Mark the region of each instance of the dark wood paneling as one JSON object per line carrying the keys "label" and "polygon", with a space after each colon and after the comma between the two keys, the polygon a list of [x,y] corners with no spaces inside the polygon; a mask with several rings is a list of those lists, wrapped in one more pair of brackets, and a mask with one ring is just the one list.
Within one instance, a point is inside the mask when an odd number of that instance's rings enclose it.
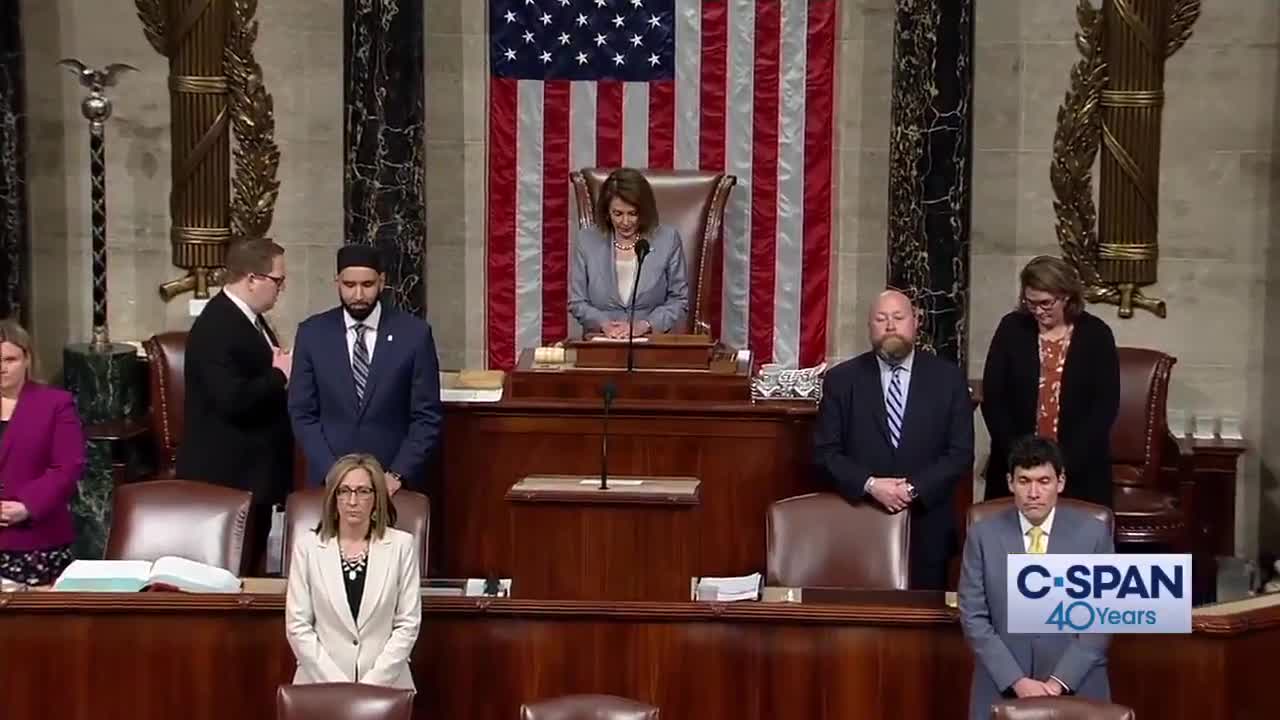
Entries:
{"label": "dark wood paneling", "polygon": [[[412,665],[419,693],[415,717],[432,719],[510,720],[522,702],[566,693],[607,691],[659,705],[665,717],[715,720],[964,718],[972,663],[953,611],[914,593],[854,595],[845,604],[529,602],[436,598],[424,599],[423,624]],[[267,720],[273,716],[275,687],[291,678],[294,664],[284,634],[282,596],[211,596],[157,593],[118,595],[21,594],[0,596],[0,677],[4,678],[3,717],[84,720]],[[1280,640],[1280,609],[1272,608],[1218,618],[1196,618],[1193,635],[1120,636],[1113,642],[1109,667],[1115,701],[1134,706],[1138,717],[1168,720],[1269,720],[1275,716],[1268,659]]]}
{"label": "dark wood paneling", "polygon": [[525,598],[677,601],[689,598],[689,578],[700,575],[736,575],[765,570],[765,508],[775,500],[820,489],[809,467],[812,406],[785,405],[766,407],[746,403],[704,407],[620,404],[610,416],[609,475],[691,477],[701,481],[697,505],[607,506],[594,503],[572,504],[525,503],[506,499],[512,485],[529,474],[599,474],[602,415],[594,406],[504,403],[498,407],[450,406],[445,424],[442,476],[435,485],[443,500],[432,527],[438,527],[439,574],[448,577],[512,577],[514,595]]}

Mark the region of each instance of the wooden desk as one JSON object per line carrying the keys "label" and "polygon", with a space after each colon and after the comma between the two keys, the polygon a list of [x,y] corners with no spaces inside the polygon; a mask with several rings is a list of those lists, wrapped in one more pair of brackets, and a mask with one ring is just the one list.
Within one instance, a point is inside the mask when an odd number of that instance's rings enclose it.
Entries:
{"label": "wooden desk", "polygon": [[[965,718],[972,663],[954,615],[933,593],[845,595],[846,604],[543,602],[426,598],[413,667],[419,694],[415,717],[510,720],[524,701],[575,692],[614,692],[658,705],[665,717],[716,720]],[[4,717],[80,720],[270,720],[277,685],[292,678],[293,660],[284,635],[281,595],[212,596],[175,594],[87,595],[22,593],[0,596],[0,677],[4,678]],[[1138,717],[1168,720],[1270,720],[1275,714],[1269,657],[1280,640],[1280,608],[1273,606],[1195,618],[1193,635],[1116,637],[1109,659],[1115,701],[1134,706]]]}
{"label": "wooden desk", "polygon": [[610,415],[609,476],[652,476],[698,480],[698,502],[617,505],[523,502],[507,495],[516,483],[528,475],[599,475],[602,410],[597,403],[506,401],[494,404],[449,405],[446,409],[440,471],[431,483],[433,575],[448,577],[511,577],[517,598],[687,601],[691,576],[738,575],[765,570],[765,509],[775,500],[821,489],[810,467],[812,403],[665,403],[616,402]]}

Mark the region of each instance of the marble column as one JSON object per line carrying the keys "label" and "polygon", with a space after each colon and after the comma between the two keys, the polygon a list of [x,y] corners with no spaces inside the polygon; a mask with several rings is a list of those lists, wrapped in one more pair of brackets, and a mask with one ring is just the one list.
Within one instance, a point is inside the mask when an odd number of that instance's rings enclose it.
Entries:
{"label": "marble column", "polygon": [[888,263],[888,283],[913,295],[923,312],[920,343],[965,367],[968,322],[971,174],[972,170],[973,0],[898,0],[895,21],[890,160]]}
{"label": "marble column", "polygon": [[86,467],[71,505],[76,527],[75,553],[77,558],[100,559],[105,548],[115,484],[113,426],[124,420],[140,418],[146,411],[146,381],[145,368],[132,345],[114,343],[102,348],[83,343],[66,346],[63,355],[63,385],[74,395],[78,413],[85,428],[87,440]]}
{"label": "marble column", "polygon": [[424,108],[423,43],[423,0],[344,0],[344,162],[345,242],[375,245],[382,250],[387,267],[389,299],[405,311],[421,315],[425,313],[425,227],[423,147]]}
{"label": "marble column", "polygon": [[0,318],[13,317],[29,324],[29,260],[30,256],[25,159],[26,150],[25,123],[24,65],[20,0],[0,0],[0,86]]}

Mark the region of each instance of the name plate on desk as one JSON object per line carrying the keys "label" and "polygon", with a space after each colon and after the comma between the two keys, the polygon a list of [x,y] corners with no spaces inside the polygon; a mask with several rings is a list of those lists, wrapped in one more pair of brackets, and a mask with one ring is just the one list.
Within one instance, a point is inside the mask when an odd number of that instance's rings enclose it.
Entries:
{"label": "name plate on desk", "polygon": [[530,475],[514,484],[506,495],[507,501],[617,504],[695,505],[699,502],[699,480],[691,477],[640,476],[610,476],[607,489],[600,489],[600,477],[579,475]]}

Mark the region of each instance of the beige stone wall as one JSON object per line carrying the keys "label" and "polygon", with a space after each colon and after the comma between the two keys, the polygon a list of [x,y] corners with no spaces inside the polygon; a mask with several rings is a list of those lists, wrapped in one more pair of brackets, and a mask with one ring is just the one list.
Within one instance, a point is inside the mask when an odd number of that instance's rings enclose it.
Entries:
{"label": "beige stone wall", "polygon": [[[1238,415],[1258,451],[1249,455],[1240,489],[1238,545],[1252,549],[1260,533],[1258,518],[1280,515],[1280,491],[1271,468],[1280,466],[1280,447],[1266,441],[1280,415],[1280,310],[1271,310],[1280,291],[1280,254],[1270,253],[1277,227],[1270,210],[1280,199],[1280,172],[1273,161],[1280,80],[1280,19],[1271,0],[1207,2],[1192,41],[1169,62],[1161,192],[1161,283],[1151,291],[1169,301],[1170,317],[1118,320],[1112,307],[1099,308],[1123,344],[1159,347],[1177,356],[1171,406],[1195,412]],[[130,3],[94,3],[72,0],[26,0],[23,4],[28,51],[36,331],[45,354],[89,334],[87,146],[75,80],[52,63],[68,54],[96,63],[127,61],[141,68],[115,92],[116,114],[108,130],[111,319],[114,338],[139,340],[159,330],[187,325],[185,300],[165,306],[155,288],[178,273],[168,262],[166,202],[169,178],[167,64],[146,44]],[[978,375],[995,322],[1015,301],[1017,269],[1032,255],[1056,252],[1048,171],[1055,114],[1073,61],[1074,3],[1067,0],[980,0],[977,4],[971,368]],[[485,4],[476,0],[430,0],[426,14],[428,309],[444,367],[484,363],[486,65]],[[276,0],[262,4],[258,54],[276,101],[282,187],[273,234],[288,250],[290,282],[275,319],[287,338],[303,316],[333,304],[332,257],[341,235],[342,9],[339,0]],[[836,227],[829,343],[833,359],[864,351],[866,302],[884,283],[893,0],[844,0],[840,48]]]}
{"label": "beige stone wall", "polygon": [[[107,127],[109,319],[113,340],[141,340],[160,330],[189,326],[187,294],[166,305],[157,292],[158,285],[182,274],[170,264],[167,205],[170,182],[168,63],[146,42],[131,2],[86,2],[82,0],[25,0],[22,4],[27,61],[34,294],[34,331],[47,369],[57,370],[64,343],[87,340],[90,332],[89,203],[87,128],[78,108],[84,93],[70,73],[54,64],[61,57],[76,57],[96,66],[125,61],[141,72],[126,74],[110,93],[115,110]],[[272,236],[286,248],[290,280],[274,320],[287,339],[303,316],[334,303],[333,259],[342,229],[342,3],[338,0],[280,0],[261,4],[258,15],[261,25],[257,56],[275,100],[281,187]]]}
{"label": "beige stone wall", "polygon": [[[1110,323],[1120,344],[1163,349],[1176,357],[1169,407],[1216,416],[1233,415],[1242,418],[1245,436],[1264,451],[1247,456],[1237,498],[1237,548],[1250,551],[1259,537],[1259,459],[1280,454],[1266,443],[1267,417],[1280,408],[1274,399],[1277,364],[1265,362],[1264,349],[1277,345],[1277,310],[1267,308],[1268,291],[1280,278],[1267,263],[1277,233],[1272,212],[1277,193],[1275,112],[1279,98],[1280,30],[1274,0],[1236,0],[1206,3],[1191,40],[1167,65],[1160,200],[1160,282],[1147,293],[1168,301],[1169,317],[1163,321],[1141,311],[1131,320],[1119,320],[1113,306],[1096,306],[1093,310]],[[1058,252],[1048,174],[1056,114],[1076,52],[1073,43],[1075,3],[1062,0],[984,0],[977,3],[973,231],[972,366],[977,375],[997,321],[1016,299],[1016,271],[1033,255]]]}

